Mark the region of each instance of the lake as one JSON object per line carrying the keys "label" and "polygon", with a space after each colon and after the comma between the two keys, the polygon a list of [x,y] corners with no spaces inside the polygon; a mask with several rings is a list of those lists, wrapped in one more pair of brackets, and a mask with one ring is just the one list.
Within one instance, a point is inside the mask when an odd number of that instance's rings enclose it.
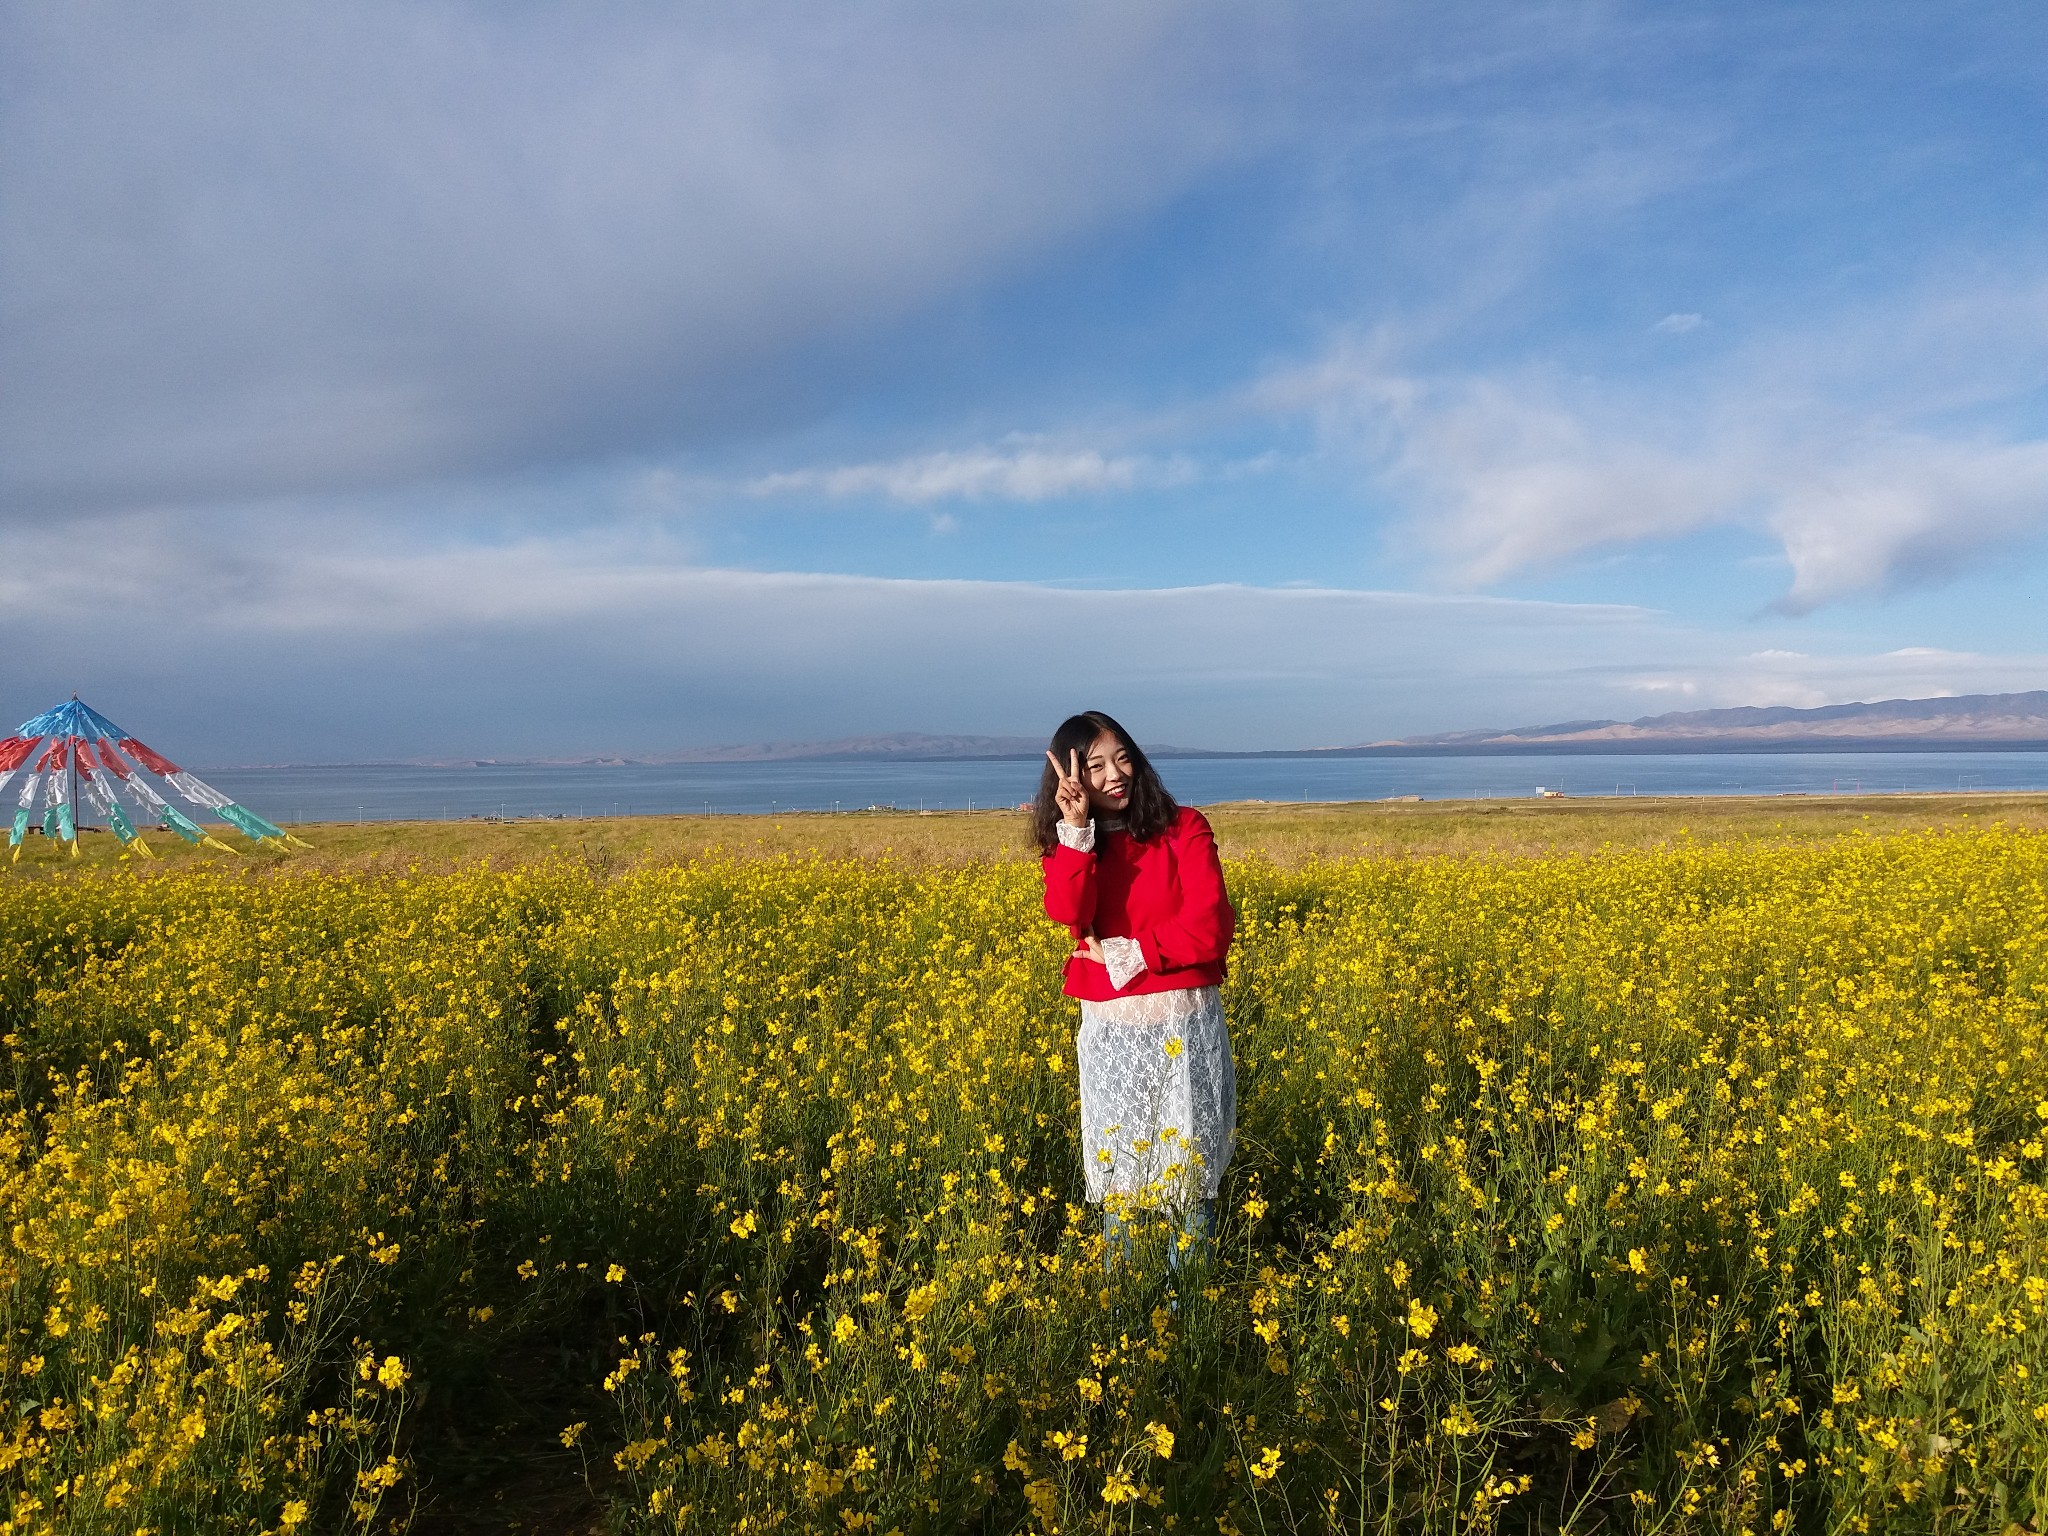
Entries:
{"label": "lake", "polygon": [[[204,770],[207,780],[266,818],[288,822],[671,814],[748,815],[866,808],[951,810],[1014,806],[1035,792],[1039,764],[1026,759],[951,762],[833,761],[655,766],[294,766]],[[1197,805],[1232,800],[1337,803],[1417,794],[1429,800],[1533,798],[1543,786],[1576,798],[1621,795],[1756,795],[1957,791],[2048,791],[2048,753],[2019,751],[1364,758],[1228,758],[1164,760],[1157,765],[1175,797]]]}

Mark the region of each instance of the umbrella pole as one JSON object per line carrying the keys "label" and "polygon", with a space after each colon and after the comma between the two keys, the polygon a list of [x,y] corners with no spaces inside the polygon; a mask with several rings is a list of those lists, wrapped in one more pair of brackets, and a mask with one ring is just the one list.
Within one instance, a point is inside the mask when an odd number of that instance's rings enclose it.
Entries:
{"label": "umbrella pole", "polygon": [[[68,777],[67,792],[67,801],[70,810],[72,827],[72,852],[75,857],[79,850],[78,753],[85,739],[74,733],[67,756]],[[73,706],[78,705],[78,696],[75,691],[72,695]]]}
{"label": "umbrella pole", "polygon": [[71,840],[71,853],[75,857],[79,854],[78,794],[77,789],[78,781],[77,758],[83,739],[74,735],[71,739],[67,760],[67,803],[70,813],[72,835]]}

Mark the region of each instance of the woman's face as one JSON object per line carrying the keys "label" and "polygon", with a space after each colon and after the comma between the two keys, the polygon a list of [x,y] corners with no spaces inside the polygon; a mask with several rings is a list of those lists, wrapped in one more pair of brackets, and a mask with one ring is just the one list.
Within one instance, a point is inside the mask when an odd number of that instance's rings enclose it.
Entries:
{"label": "woman's face", "polygon": [[1083,760],[1083,778],[1092,810],[1098,813],[1119,814],[1127,807],[1131,786],[1132,764],[1128,753],[1114,733],[1103,731],[1088,747]]}

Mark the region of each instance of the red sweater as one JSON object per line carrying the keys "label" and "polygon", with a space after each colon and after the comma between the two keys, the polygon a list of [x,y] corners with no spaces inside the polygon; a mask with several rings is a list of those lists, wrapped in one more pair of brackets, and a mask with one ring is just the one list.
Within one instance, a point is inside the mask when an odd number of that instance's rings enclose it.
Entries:
{"label": "red sweater", "polygon": [[1226,957],[1234,935],[1236,915],[1227,896],[1212,831],[1200,811],[1183,806],[1171,828],[1143,844],[1123,832],[1097,831],[1095,852],[1083,853],[1059,844],[1043,858],[1046,914],[1069,928],[1077,942],[1091,931],[1097,938],[1133,938],[1139,943],[1146,967],[1121,993],[1113,989],[1105,966],[1080,954],[1066,962],[1064,990],[1068,995],[1089,1001],[1219,984],[1226,974]]}

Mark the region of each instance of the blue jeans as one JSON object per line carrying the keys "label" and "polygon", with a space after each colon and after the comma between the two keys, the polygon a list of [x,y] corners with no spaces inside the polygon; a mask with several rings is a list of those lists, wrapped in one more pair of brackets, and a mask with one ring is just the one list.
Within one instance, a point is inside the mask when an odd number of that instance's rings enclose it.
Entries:
{"label": "blue jeans", "polygon": [[[1214,1230],[1214,1201],[1204,1198],[1179,1212],[1178,1229],[1170,1232],[1168,1240],[1168,1267],[1177,1275],[1184,1261],[1194,1259],[1205,1252]],[[1104,1208],[1103,1219],[1105,1269],[1110,1267],[1119,1254],[1128,1264],[1133,1251],[1130,1223],[1110,1209]]]}

